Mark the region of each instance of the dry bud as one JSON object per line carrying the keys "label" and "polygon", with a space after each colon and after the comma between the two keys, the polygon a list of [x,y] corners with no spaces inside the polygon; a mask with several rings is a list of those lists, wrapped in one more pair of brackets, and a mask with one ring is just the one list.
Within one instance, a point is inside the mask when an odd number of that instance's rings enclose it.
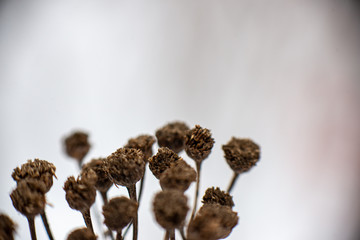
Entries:
{"label": "dry bud", "polygon": [[137,137],[129,139],[128,143],[123,147],[128,148],[134,148],[142,151],[144,155],[144,159],[146,163],[153,154],[152,147],[155,142],[155,138],[153,136],[149,135],[141,135]]}
{"label": "dry bud", "polygon": [[72,176],[67,178],[67,180],[64,185],[63,189],[65,190],[66,194],[66,199],[70,207],[83,213],[90,209],[91,205],[94,203],[96,195],[96,191],[92,183],[87,182],[86,179],[80,179],[79,177],[75,180],[76,179]]}
{"label": "dry bud", "polygon": [[65,148],[67,155],[77,160],[81,163],[88,152],[91,146],[89,142],[88,141],[88,134],[79,131],[73,133],[65,139]]}
{"label": "dry bud", "polygon": [[232,197],[229,193],[222,191],[217,187],[217,188],[212,187],[207,189],[204,196],[203,195],[203,199],[202,203],[205,204],[220,204],[218,205],[233,207],[234,205],[234,201],[233,203]]}
{"label": "dry bud", "polygon": [[0,214],[0,239],[3,240],[13,240],[14,238],[14,236],[16,225],[8,216],[4,214]]}
{"label": "dry bud", "polygon": [[233,228],[237,225],[238,221],[238,217],[236,212],[233,212],[229,206],[223,206],[215,204],[205,204],[200,209],[194,220],[190,222],[188,229],[188,240],[215,240],[227,237],[231,232]]}
{"label": "dry bud", "polygon": [[149,159],[149,167],[155,177],[159,179],[162,173],[170,167],[172,163],[176,162],[177,161],[182,160],[182,158],[178,156],[175,152],[166,147],[162,147],[158,149],[158,153]]}
{"label": "dry bud", "polygon": [[211,136],[210,130],[205,128],[203,128],[196,124],[195,128],[191,129],[192,130],[187,131],[186,135],[185,146],[185,150],[188,156],[194,160],[198,162],[200,162],[207,158],[210,153],[212,148],[214,144],[214,140]]}
{"label": "dry bud", "polygon": [[33,217],[44,211],[46,200],[45,198],[46,188],[45,184],[41,181],[31,178],[27,178],[29,179],[22,180],[17,183],[17,187],[14,189],[10,195],[13,205],[20,213],[27,217]]}
{"label": "dry bud", "polygon": [[133,185],[137,182],[143,177],[145,170],[145,166],[144,155],[141,151],[137,149],[127,148],[119,148],[118,150],[110,155],[105,162],[105,169],[110,179],[116,184],[128,187]]}
{"label": "dry bud", "polygon": [[130,198],[124,197],[117,197],[112,199],[106,204],[103,207],[104,222],[107,227],[112,230],[119,232],[127,225],[131,222],[136,215],[138,207],[138,204],[133,200],[128,199]]}
{"label": "dry bud", "polygon": [[55,172],[56,168],[53,164],[48,162],[44,160],[35,159],[34,161],[30,160],[27,161],[27,163],[21,165],[21,168],[18,167],[13,170],[12,177],[16,182],[18,182],[25,179],[30,178],[36,179],[43,182],[45,184],[46,188],[46,192],[48,192],[52,186],[53,184],[53,175],[56,178]]}
{"label": "dry bud", "polygon": [[170,168],[169,168],[162,173],[160,177],[160,184],[163,190],[164,189],[175,189],[184,192],[189,188],[190,184],[196,180],[196,171],[189,165],[183,160],[179,160],[172,164],[171,164]]}
{"label": "dry bud", "polygon": [[185,220],[189,208],[187,205],[187,198],[182,192],[175,190],[166,190],[161,192],[160,192],[155,196],[153,204],[153,210],[155,214],[155,217],[158,223],[165,229],[170,230],[181,227]]}
{"label": "dry bud", "polygon": [[185,145],[185,137],[186,133],[189,129],[189,128],[185,123],[181,122],[171,122],[156,131],[156,137],[158,141],[159,146],[162,147],[167,147],[177,153],[181,152],[184,149]]}
{"label": "dry bud", "polygon": [[80,228],[75,230],[68,235],[67,240],[96,240],[97,238],[92,232],[90,229],[86,228]]}
{"label": "dry bud", "polygon": [[260,147],[250,139],[242,139],[233,137],[227,144],[222,146],[223,151],[224,151],[227,162],[234,172],[238,173],[245,172],[249,170],[254,166],[255,166],[258,161],[260,157]]}
{"label": "dry bud", "polygon": [[[89,162],[89,163],[85,164],[82,166],[81,175],[82,178],[92,179],[93,178],[95,188],[101,192],[107,192],[110,187],[112,186],[112,182],[111,181],[108,177],[108,175],[104,168],[104,166],[106,158],[97,158],[99,159],[94,159]],[[91,181],[93,180],[88,180]]]}

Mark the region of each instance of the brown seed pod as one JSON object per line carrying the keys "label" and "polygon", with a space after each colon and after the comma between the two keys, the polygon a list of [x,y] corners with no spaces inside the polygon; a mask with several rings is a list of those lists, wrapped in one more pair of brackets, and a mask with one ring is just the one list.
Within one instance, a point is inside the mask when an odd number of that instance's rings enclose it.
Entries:
{"label": "brown seed pod", "polygon": [[227,236],[231,233],[232,229],[236,226],[238,222],[238,218],[237,213],[232,211],[231,207],[214,204],[206,204],[201,207],[196,216],[190,223],[188,229],[188,240],[215,240],[228,237]]}
{"label": "brown seed pod", "polygon": [[88,163],[87,163],[82,166],[81,175],[82,178],[94,178],[93,173],[95,173],[96,177],[96,179],[94,179],[94,184],[95,188],[101,192],[107,192],[110,187],[112,186],[112,182],[108,177],[108,175],[104,168],[104,166],[106,158],[96,158],[98,159],[93,159]]}
{"label": "brown seed pod", "polygon": [[86,228],[81,228],[73,231],[68,235],[67,240],[96,240],[97,238],[92,232],[90,229]]}
{"label": "brown seed pod", "polygon": [[44,160],[35,159],[34,161],[30,160],[26,161],[28,162],[24,164],[22,164],[20,168],[18,167],[13,170],[12,177],[16,182],[29,178],[33,178],[43,182],[45,184],[46,188],[46,192],[48,192],[52,186],[53,184],[53,175],[56,178],[55,172],[56,168],[53,164],[48,162]]}
{"label": "brown seed pod", "polygon": [[14,234],[16,229],[16,225],[8,216],[4,214],[0,214],[0,239],[3,240],[13,240],[14,238]]}
{"label": "brown seed pod", "polygon": [[181,152],[184,149],[185,145],[185,137],[186,133],[189,129],[189,128],[185,123],[181,122],[171,122],[156,131],[156,137],[158,141],[159,146],[162,147],[167,147],[177,153]]}
{"label": "brown seed pod", "polygon": [[229,193],[222,191],[217,187],[217,188],[212,187],[207,189],[204,196],[203,197],[202,203],[205,204],[220,204],[218,205],[233,207],[234,205],[234,201],[233,203],[232,197]]}
{"label": "brown seed pod", "polygon": [[232,138],[227,144],[222,146],[222,148],[225,154],[225,158],[230,167],[237,173],[240,173],[248,171],[254,166],[255,166],[258,161],[260,157],[260,147],[250,139],[244,139],[232,137]]}
{"label": "brown seed pod", "polygon": [[175,152],[166,147],[162,147],[158,149],[158,153],[149,159],[149,167],[155,177],[159,179],[161,174],[171,166],[171,164],[177,161],[182,160],[182,158],[178,156]]}
{"label": "brown seed pod", "polygon": [[210,153],[215,141],[214,140],[211,136],[211,133],[209,129],[203,128],[198,125],[195,125],[195,128],[191,129],[192,130],[187,131],[186,135],[185,146],[185,150],[188,156],[194,160],[198,162],[200,162],[207,158]]}
{"label": "brown seed pod", "polygon": [[167,189],[175,189],[184,192],[189,188],[190,184],[196,180],[196,171],[189,165],[183,160],[179,160],[174,163],[166,170],[160,175],[160,184],[162,188],[162,189],[166,190]]}
{"label": "brown seed pod", "polygon": [[171,230],[176,228],[180,228],[183,224],[185,220],[189,208],[187,205],[187,197],[181,192],[177,190],[166,190],[156,194],[153,203],[153,210],[157,221],[164,229]]}
{"label": "brown seed pod", "polygon": [[104,222],[107,227],[112,230],[119,232],[135,218],[138,207],[138,204],[133,200],[128,199],[130,198],[124,197],[117,197],[112,199],[106,204],[103,207]]}
{"label": "brown seed pod", "polygon": [[142,151],[144,155],[144,159],[146,163],[153,154],[152,147],[155,142],[155,138],[153,136],[149,135],[141,135],[137,137],[129,139],[128,143],[123,147],[128,148],[134,148]]}
{"label": "brown seed pod", "polygon": [[65,190],[66,194],[66,199],[70,207],[71,208],[79,211],[83,213],[84,213],[90,209],[91,205],[95,202],[96,192],[96,191],[93,184],[88,182],[84,179],[80,179],[79,177],[75,180],[76,179],[72,176],[67,178],[67,180],[64,185],[63,189]]}
{"label": "brown seed pod", "polygon": [[88,134],[83,132],[78,131],[73,133],[70,136],[66,137],[64,142],[65,144],[65,148],[67,155],[79,161],[80,165],[81,163],[88,152],[91,146],[89,142],[88,141]]}
{"label": "brown seed pod", "polygon": [[14,189],[10,195],[13,205],[20,213],[27,217],[34,217],[44,211],[46,200],[45,198],[46,188],[45,184],[41,181],[31,178],[27,178],[29,179],[22,180],[17,183],[17,187]]}
{"label": "brown seed pod", "polygon": [[135,184],[143,177],[145,170],[145,164],[143,152],[137,149],[127,148],[119,148],[118,150],[107,157],[104,167],[111,181],[112,181],[116,184],[123,186],[129,187]]}

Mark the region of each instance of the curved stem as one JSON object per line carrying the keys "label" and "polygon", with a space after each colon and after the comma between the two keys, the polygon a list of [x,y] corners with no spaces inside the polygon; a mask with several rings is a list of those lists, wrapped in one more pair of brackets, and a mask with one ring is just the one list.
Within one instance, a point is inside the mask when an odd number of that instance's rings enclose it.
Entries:
{"label": "curved stem", "polygon": [[[137,240],[138,232],[138,211],[136,211],[136,214],[133,220],[133,240]],[[129,193],[130,199],[135,200],[137,202],[136,190],[136,186],[135,184],[127,188]]]}
{"label": "curved stem", "polygon": [[197,160],[196,164],[197,176],[196,186],[194,202],[192,214],[190,219],[190,223],[192,221],[195,215],[197,208],[197,203],[199,192],[200,178],[201,162],[198,162]]}
{"label": "curved stem", "polygon": [[90,209],[89,209],[84,212],[82,212],[83,217],[87,228],[91,230],[93,234],[94,232],[91,219],[90,213]]}
{"label": "curved stem", "polygon": [[41,213],[41,217],[45,228],[48,236],[50,240],[54,240],[49,224],[47,218],[45,211],[45,210]]}
{"label": "curved stem", "polygon": [[238,178],[239,174],[235,172],[234,173],[234,174],[232,178],[228,188],[227,191],[229,193],[230,193]]}
{"label": "curved stem", "polygon": [[27,217],[29,227],[30,231],[31,239],[33,240],[37,240],[35,226],[34,218],[33,216],[31,217]]}

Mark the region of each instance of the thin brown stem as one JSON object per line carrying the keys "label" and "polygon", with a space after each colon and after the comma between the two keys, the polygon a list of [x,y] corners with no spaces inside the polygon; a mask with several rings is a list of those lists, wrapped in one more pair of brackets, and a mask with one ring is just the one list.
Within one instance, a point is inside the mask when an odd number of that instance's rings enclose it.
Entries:
{"label": "thin brown stem", "polygon": [[34,216],[30,216],[32,217],[27,217],[29,227],[30,231],[31,239],[33,240],[37,240],[35,227]]}
{"label": "thin brown stem", "polygon": [[132,225],[132,220],[129,225],[127,227],[123,235],[123,237],[124,239],[127,234],[129,230]]}
{"label": "thin brown stem", "polygon": [[108,203],[107,192],[105,191],[106,192],[100,191],[101,196],[103,201],[103,205],[104,205]]}
{"label": "thin brown stem", "polygon": [[236,182],[238,178],[239,174],[235,172],[234,173],[234,174],[232,178],[228,188],[227,191],[229,193],[230,193]]}
{"label": "thin brown stem", "polygon": [[[138,236],[138,211],[136,211],[136,214],[133,220],[133,240],[137,240]],[[137,201],[136,190],[136,186],[135,184],[127,188],[129,193],[130,199]]]}
{"label": "thin brown stem", "polygon": [[169,240],[169,232],[170,231],[166,230],[164,238],[164,240]]}
{"label": "thin brown stem", "polygon": [[175,240],[175,229],[171,229],[173,230],[169,230],[170,240]]}
{"label": "thin brown stem", "polygon": [[48,236],[49,238],[49,240],[54,240],[49,224],[47,218],[45,211],[45,210],[41,213],[41,217],[45,228]]}
{"label": "thin brown stem", "polygon": [[145,176],[146,171],[144,171],[144,174],[140,181],[140,185],[138,197],[138,206],[140,206],[141,198],[142,198],[142,194],[144,186]]}
{"label": "thin brown stem", "polygon": [[199,193],[200,179],[201,162],[198,162],[197,160],[196,164],[197,176],[196,186],[194,202],[193,209],[190,220],[190,222],[192,221],[195,215],[197,208],[197,202]]}
{"label": "thin brown stem", "polygon": [[89,209],[84,212],[82,212],[83,217],[87,228],[91,230],[92,232],[93,233],[94,233],[93,226],[92,227],[92,222],[90,214],[90,209]]}
{"label": "thin brown stem", "polygon": [[122,233],[121,229],[120,231],[118,231],[116,236],[116,240],[123,240]]}
{"label": "thin brown stem", "polygon": [[184,231],[184,226],[182,226],[179,230],[181,236],[183,240],[186,240],[186,237]]}

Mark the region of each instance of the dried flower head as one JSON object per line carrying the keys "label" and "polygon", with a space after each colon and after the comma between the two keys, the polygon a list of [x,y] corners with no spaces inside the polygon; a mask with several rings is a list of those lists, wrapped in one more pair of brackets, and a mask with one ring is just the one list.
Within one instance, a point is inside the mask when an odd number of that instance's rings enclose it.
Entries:
{"label": "dried flower head", "polygon": [[89,163],[85,164],[82,166],[81,175],[82,178],[94,178],[93,174],[95,173],[96,178],[94,182],[94,184],[95,188],[101,192],[107,192],[110,187],[112,186],[112,182],[111,181],[108,177],[108,175],[104,168],[106,158],[98,158],[96,159],[92,159]]}
{"label": "dried flower head", "polygon": [[155,177],[159,179],[162,173],[170,167],[172,163],[176,162],[177,161],[182,160],[182,158],[178,156],[175,152],[166,147],[162,147],[158,149],[158,153],[149,159],[149,167]]}
{"label": "dried flower head", "polygon": [[218,204],[224,206],[228,206],[233,207],[234,205],[234,203],[230,194],[224,191],[221,191],[218,187],[216,188],[212,187],[207,189],[204,196],[203,197],[202,203],[205,204]]}
{"label": "dried flower head", "polygon": [[138,207],[138,206],[137,202],[126,197],[117,197],[112,199],[106,204],[103,207],[104,222],[107,227],[112,230],[119,232],[135,218]]}
{"label": "dried flower head", "polygon": [[156,194],[153,204],[153,210],[155,214],[155,217],[158,223],[165,229],[170,230],[181,227],[185,220],[189,208],[187,205],[187,198],[182,192],[175,190],[166,190]]}
{"label": "dried flower head", "polygon": [[67,240],[96,240],[97,238],[90,229],[86,228],[80,228],[75,230],[68,235]]}
{"label": "dried flower head", "polygon": [[183,160],[179,160],[174,163],[166,170],[160,175],[160,184],[163,190],[164,189],[175,189],[184,192],[189,188],[190,184],[196,180],[196,171],[189,165]]}
{"label": "dried flower head", "polygon": [[145,163],[143,154],[141,150],[130,148],[120,148],[109,156],[105,162],[105,170],[112,181],[116,184],[128,187],[133,185],[137,182],[143,177],[145,170]]}
{"label": "dried flower head", "polygon": [[76,179],[72,176],[67,178],[67,180],[64,185],[63,189],[65,190],[66,194],[66,199],[70,207],[83,213],[90,209],[91,205],[94,203],[96,195],[96,191],[93,184],[85,180],[87,179],[80,179],[79,177],[75,180]]}
{"label": "dried flower head", "polygon": [[16,182],[29,178],[33,178],[41,181],[45,184],[46,188],[46,192],[48,192],[52,186],[53,184],[53,175],[56,178],[55,172],[56,168],[53,164],[48,162],[44,160],[35,159],[34,161],[30,160],[27,161],[27,163],[21,165],[21,168],[18,167],[13,170],[12,177]]}
{"label": "dried flower head", "polygon": [[239,173],[248,171],[254,166],[255,166],[258,161],[260,157],[260,147],[250,139],[242,139],[233,137],[227,144],[222,146],[223,151],[224,151],[227,162],[234,172]]}
{"label": "dried flower head", "polygon": [[232,229],[236,226],[238,222],[238,218],[237,213],[232,211],[231,207],[211,204],[206,204],[201,207],[193,221],[190,222],[188,229],[188,240],[214,240],[218,239],[225,238],[231,233]]}
{"label": "dried flower head", "polygon": [[171,122],[156,131],[156,137],[158,141],[159,146],[162,147],[167,147],[177,153],[181,152],[184,149],[185,145],[185,137],[186,133],[189,129],[189,128],[185,123],[181,122]]}
{"label": "dried flower head", "polygon": [[123,147],[128,148],[133,148],[138,149],[142,151],[144,155],[144,160],[147,162],[149,158],[153,155],[152,147],[155,142],[155,138],[153,136],[149,135],[141,135],[137,137],[129,139],[128,143]]}
{"label": "dried flower head", "polygon": [[78,131],[73,133],[69,136],[65,138],[65,148],[67,155],[77,160],[81,163],[88,152],[91,146],[89,142],[88,141],[88,134],[83,132]]}
{"label": "dried flower head", "polygon": [[29,179],[22,180],[17,183],[17,187],[14,189],[10,195],[13,205],[20,213],[27,217],[33,217],[44,211],[45,206],[46,202],[45,195],[47,188],[43,182],[32,178],[27,178]]}
{"label": "dried flower head", "polygon": [[0,239],[3,240],[13,240],[14,238],[14,234],[16,229],[16,225],[8,216],[4,214],[0,214]]}
{"label": "dried flower head", "polygon": [[192,130],[187,131],[186,135],[185,146],[185,150],[188,156],[194,160],[198,162],[200,162],[207,158],[210,153],[215,141],[214,140],[211,136],[211,133],[209,129],[203,128],[196,124],[195,128],[191,129]]}

